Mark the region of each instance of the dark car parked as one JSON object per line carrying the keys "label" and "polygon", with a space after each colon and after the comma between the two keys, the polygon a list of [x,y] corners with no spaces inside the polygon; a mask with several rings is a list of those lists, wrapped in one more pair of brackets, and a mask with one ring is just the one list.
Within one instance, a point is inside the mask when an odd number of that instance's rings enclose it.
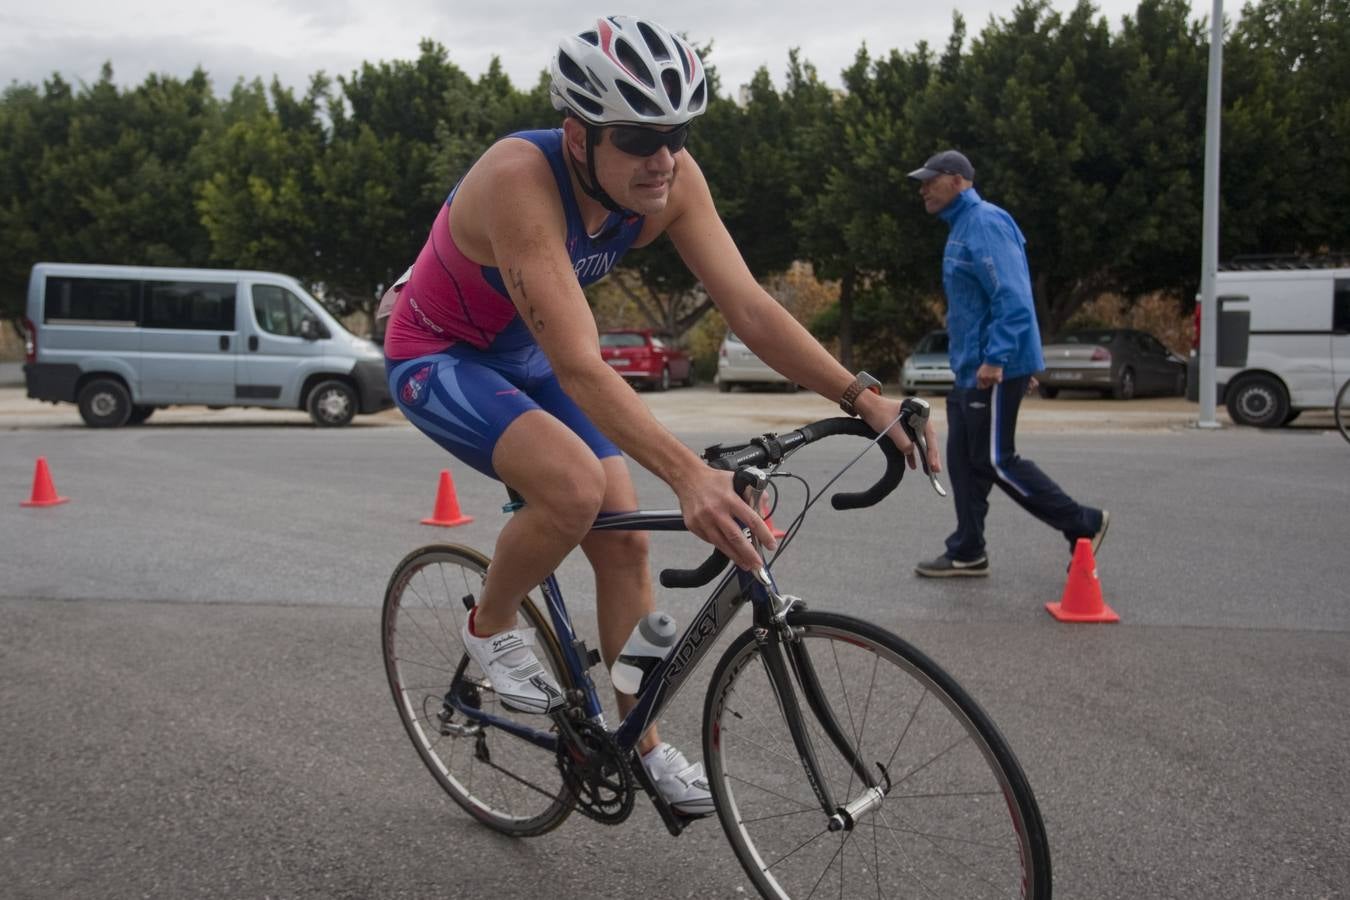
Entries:
{"label": "dark car parked", "polygon": [[684,350],[672,346],[649,330],[610,330],[600,334],[601,357],[628,381],[664,391],[676,382],[690,386],[694,379],[692,360]]}
{"label": "dark car parked", "polygon": [[1083,329],[1062,334],[1042,348],[1046,369],[1037,375],[1041,396],[1053,399],[1061,389],[1096,390],[1109,397],[1129,399],[1141,394],[1184,395],[1186,386],[1186,364],[1183,358],[1171,352],[1153,335],[1133,329]]}

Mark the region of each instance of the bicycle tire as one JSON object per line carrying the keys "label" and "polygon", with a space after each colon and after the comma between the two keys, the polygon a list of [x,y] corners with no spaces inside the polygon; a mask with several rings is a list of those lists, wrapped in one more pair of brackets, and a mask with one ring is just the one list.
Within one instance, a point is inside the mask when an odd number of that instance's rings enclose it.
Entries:
{"label": "bicycle tire", "polygon": [[1334,409],[1335,422],[1341,435],[1346,441],[1350,443],[1350,380],[1347,380],[1338,391]]}
{"label": "bicycle tire", "polygon": [[[858,816],[852,828],[832,833],[797,753],[768,678],[752,628],[737,638],[720,658],[704,706],[704,760],[719,819],[739,861],[762,896],[778,898],[817,896],[1049,899],[1052,893],[1050,852],[1038,806],[1020,765],[991,720],[953,679],[918,650],[890,632],[849,616],[803,610],[789,613],[788,620],[806,647],[827,706],[877,782],[890,785],[879,806]],[[791,681],[824,780],[841,806],[863,794],[862,783],[804,700],[800,673]]]}
{"label": "bicycle tire", "polygon": [[[466,658],[460,631],[467,611],[463,598],[478,596],[490,561],[486,556],[468,548],[449,544],[424,546],[405,557],[395,569],[386,590],[381,625],[386,674],[402,723],[418,754],[440,786],[475,819],[501,833],[522,838],[542,834],[560,825],[575,807],[575,796],[563,781],[554,753],[502,730],[476,725],[461,713],[452,712],[444,731],[439,716],[457,668],[466,664],[465,676],[485,685],[477,694],[482,710],[524,722],[540,730],[551,730],[549,718],[518,714],[502,708],[494,698],[480,669]],[[526,626],[536,629],[536,655],[565,689],[574,686],[550,624],[528,596],[519,610]]]}

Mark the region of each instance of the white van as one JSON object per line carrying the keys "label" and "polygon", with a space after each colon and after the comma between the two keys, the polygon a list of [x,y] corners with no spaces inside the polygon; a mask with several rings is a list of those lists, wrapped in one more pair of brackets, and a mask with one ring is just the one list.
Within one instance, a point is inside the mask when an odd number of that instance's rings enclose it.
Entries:
{"label": "white van", "polygon": [[1228,268],[1216,274],[1216,299],[1218,304],[1216,364],[1217,400],[1225,404],[1234,423],[1262,427],[1278,427],[1291,421],[1304,409],[1333,407],[1337,390],[1350,376],[1350,268],[1275,268],[1279,263],[1267,263],[1261,268]]}
{"label": "white van", "polygon": [[158,408],[178,404],[306,409],[317,426],[346,426],[356,413],[371,413],[391,406],[381,348],[348,332],[291,277],[269,272],[40,263],[31,269],[26,308],[27,355],[24,370],[28,396],[43,401],[77,403],[84,421],[92,427],[115,427],[143,422]]}

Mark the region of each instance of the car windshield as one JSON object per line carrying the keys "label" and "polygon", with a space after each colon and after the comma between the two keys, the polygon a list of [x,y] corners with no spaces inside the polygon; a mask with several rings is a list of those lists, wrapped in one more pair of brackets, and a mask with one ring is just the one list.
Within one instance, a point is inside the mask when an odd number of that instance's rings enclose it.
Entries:
{"label": "car windshield", "polygon": [[949,348],[949,339],[946,331],[928,333],[916,347],[915,353],[924,354],[947,353]]}
{"label": "car windshield", "polygon": [[1116,332],[1109,330],[1088,330],[1086,331],[1079,331],[1063,334],[1054,339],[1053,343],[1095,345],[1104,345],[1112,343],[1116,336]]}
{"label": "car windshield", "polygon": [[645,345],[645,340],[642,334],[628,332],[608,333],[600,335],[600,347],[640,347]]}

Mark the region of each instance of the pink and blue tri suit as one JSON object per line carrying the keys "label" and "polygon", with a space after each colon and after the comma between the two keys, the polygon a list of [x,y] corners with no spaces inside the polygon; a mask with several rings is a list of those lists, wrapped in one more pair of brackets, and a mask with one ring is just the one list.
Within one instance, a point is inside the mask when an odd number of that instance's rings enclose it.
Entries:
{"label": "pink and blue tri suit", "polygon": [[[459,185],[455,185],[440,212],[389,317],[384,345],[390,392],[407,418],[455,457],[490,477],[497,478],[491,459],[496,442],[511,423],[522,413],[539,408],[559,419],[581,437],[599,459],[621,454],[563,391],[547,359],[513,305],[497,268],[479,265],[461,254],[449,229],[449,212]],[[519,132],[509,136],[529,141],[545,154],[557,182],[567,225],[566,246],[578,281],[583,287],[605,276],[637,238],[644,220],[633,214],[612,213],[595,237],[586,233],[563,155],[561,129]]]}

